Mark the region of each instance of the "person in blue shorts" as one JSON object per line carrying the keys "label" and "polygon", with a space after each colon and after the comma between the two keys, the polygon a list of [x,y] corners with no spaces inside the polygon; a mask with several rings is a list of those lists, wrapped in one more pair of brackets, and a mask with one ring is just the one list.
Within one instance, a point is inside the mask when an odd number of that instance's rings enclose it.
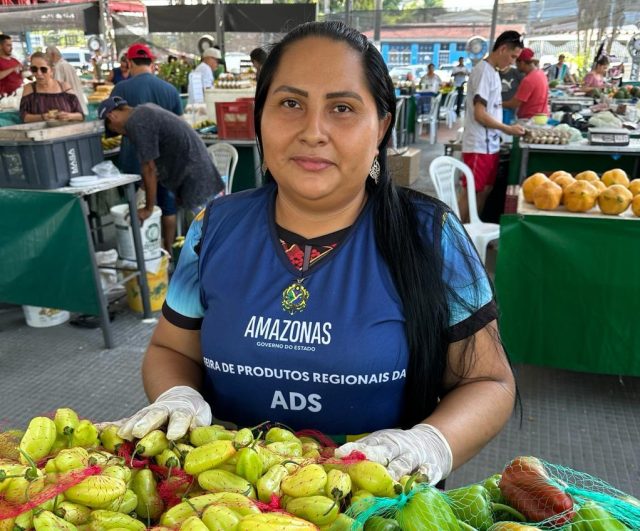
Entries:
{"label": "person in blue shorts", "polygon": [[314,428],[348,441],[336,450],[338,457],[360,449],[368,458],[384,464],[395,478],[419,469],[434,485],[478,452],[502,429],[513,411],[516,394],[514,375],[498,334],[496,307],[490,281],[459,219],[440,201],[394,185],[388,170],[386,152],[395,119],[395,90],[380,52],[362,34],[338,21],[299,25],[272,48],[259,76],[255,101],[255,125],[266,181],[265,186],[215,199],[191,226],[159,321],[146,352],[142,372],[145,390],[152,403],[132,416],[117,422],[122,438],[140,437],[167,422],[168,439],[180,438],[190,427],[212,423],[212,416],[246,427],[268,420],[284,423],[294,429]]}
{"label": "person in blue shorts", "polygon": [[[130,106],[134,107],[148,103],[153,103],[173,113],[178,116],[182,116],[183,110],[179,92],[173,85],[159,78],[154,74],[152,65],[154,57],[149,47],[142,43],[136,43],[128,48],[126,56],[129,66],[129,77],[116,85],[110,96],[117,96],[127,101]],[[157,187],[156,203],[162,210],[162,225],[163,247],[170,252],[176,236],[177,218],[177,212],[178,208],[175,194],[169,189],[159,183]],[[129,138],[125,137],[122,142],[118,161],[118,165],[123,173],[142,174],[141,162],[135,148]]]}

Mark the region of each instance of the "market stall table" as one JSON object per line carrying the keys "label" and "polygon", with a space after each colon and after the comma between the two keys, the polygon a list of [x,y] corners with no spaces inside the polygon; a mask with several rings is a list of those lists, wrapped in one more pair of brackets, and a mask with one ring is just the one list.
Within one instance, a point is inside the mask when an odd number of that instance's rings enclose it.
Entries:
{"label": "market stall table", "polygon": [[625,170],[631,179],[640,177],[640,139],[632,137],[628,146],[599,146],[589,145],[586,139],[581,142],[564,145],[530,144],[519,142],[515,139],[511,156],[512,164],[512,170],[510,174],[509,184],[518,184],[523,182],[527,177],[536,172],[550,173],[559,170],[575,173],[587,170],[591,170],[601,173],[613,168],[619,168]]}
{"label": "market stall table", "polygon": [[[50,307],[99,316],[106,348],[114,347],[106,297],[102,289],[88,217],[87,199],[94,194],[123,186],[131,212],[136,210],[134,183],[140,180],[140,175],[122,175],[116,178],[101,180],[97,183],[83,187],[69,187],[47,190],[0,189],[0,302]],[[143,317],[151,317],[149,293],[138,218],[132,215],[131,222],[143,308]]]}
{"label": "market stall table", "polygon": [[640,263],[640,220],[628,210],[620,216],[600,215],[597,208],[585,214],[570,213],[562,207],[555,211],[541,211],[525,203],[520,192],[517,214],[502,216],[499,253],[497,260],[495,283],[501,318],[501,334],[512,361],[594,373],[640,376],[640,329],[635,325],[640,289],[636,264]]}
{"label": "market stall table", "polygon": [[571,112],[578,112],[586,108],[588,108],[594,105],[594,99],[586,97],[560,96],[556,97],[551,97],[549,101],[551,113],[569,108]]}

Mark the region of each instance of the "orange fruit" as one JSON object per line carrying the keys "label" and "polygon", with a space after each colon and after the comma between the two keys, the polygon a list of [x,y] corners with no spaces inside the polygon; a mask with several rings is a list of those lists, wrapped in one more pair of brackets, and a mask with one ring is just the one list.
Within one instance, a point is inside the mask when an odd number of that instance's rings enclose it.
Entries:
{"label": "orange fruit", "polygon": [[533,200],[536,207],[542,210],[553,210],[559,206],[562,196],[562,187],[550,180],[547,180],[535,188],[533,195]]}
{"label": "orange fruit", "polygon": [[634,197],[639,194],[640,194],[640,178],[637,178],[630,181],[628,188],[632,193]]}
{"label": "orange fruit", "polygon": [[561,175],[557,177],[554,179],[552,179],[555,184],[557,184],[563,188],[563,189],[570,184],[576,182],[576,179],[569,174],[565,174],[567,175]]}
{"label": "orange fruit", "polygon": [[599,193],[597,189],[589,181],[583,180],[575,180],[577,181],[567,186],[563,192],[563,202],[568,211],[575,212],[586,212],[592,209],[594,206]]}
{"label": "orange fruit", "polygon": [[600,180],[596,180],[598,181],[586,181],[588,182],[596,188],[598,192],[599,193],[603,191],[607,188],[606,184]]}
{"label": "orange fruit", "polygon": [[635,216],[640,217],[640,193],[633,198],[631,205],[632,210]]}
{"label": "orange fruit", "polygon": [[601,210],[604,214],[617,215],[623,212],[627,209],[633,198],[632,193],[623,185],[619,184],[615,184],[610,186],[598,195],[598,204]]}
{"label": "orange fruit", "polygon": [[625,171],[621,169],[612,169],[604,172],[601,179],[604,184],[608,187],[614,184],[619,184],[628,187],[629,183],[628,177]]}
{"label": "orange fruit", "polygon": [[552,173],[549,177],[549,179],[555,182],[558,177],[564,176],[568,176],[572,177],[572,175],[568,172],[561,170]]}
{"label": "orange fruit", "polygon": [[545,182],[549,181],[546,175],[542,173],[535,173],[524,180],[522,184],[522,188],[524,196],[526,202],[533,203],[533,194],[535,189],[541,184]]}
{"label": "orange fruit", "polygon": [[580,180],[595,181],[599,180],[599,178],[597,174],[593,171],[589,170],[578,173],[578,174],[575,175],[576,180]]}

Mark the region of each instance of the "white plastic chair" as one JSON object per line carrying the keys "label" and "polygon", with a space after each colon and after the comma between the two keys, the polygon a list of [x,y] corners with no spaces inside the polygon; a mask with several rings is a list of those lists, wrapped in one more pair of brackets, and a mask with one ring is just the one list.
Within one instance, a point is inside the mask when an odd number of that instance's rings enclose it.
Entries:
{"label": "white plastic chair", "polygon": [[455,178],[458,171],[462,172],[466,177],[469,214],[470,222],[463,225],[477,250],[483,265],[485,262],[487,245],[492,241],[498,239],[500,234],[499,225],[494,223],[486,223],[480,220],[477,210],[474,176],[470,168],[462,162],[450,156],[439,156],[431,162],[429,169],[430,176],[438,198],[450,207],[455,214],[459,217],[459,210],[455,186]]}
{"label": "white plastic chair", "polygon": [[433,145],[436,141],[439,111],[439,108],[442,95],[439,93],[431,99],[431,104],[429,112],[430,113],[417,115],[416,120],[416,137],[419,138],[422,132],[422,128],[423,124],[428,124],[429,128],[429,143]]}
{"label": "white plastic chair", "polygon": [[215,166],[225,182],[225,194],[229,194],[232,190],[234,174],[238,160],[238,153],[235,147],[228,143],[220,142],[209,146],[207,148]]}
{"label": "white plastic chair", "polygon": [[447,126],[450,130],[457,119],[455,109],[457,97],[457,92],[454,90],[448,93],[445,99],[443,104],[440,109],[440,117],[444,118]]}

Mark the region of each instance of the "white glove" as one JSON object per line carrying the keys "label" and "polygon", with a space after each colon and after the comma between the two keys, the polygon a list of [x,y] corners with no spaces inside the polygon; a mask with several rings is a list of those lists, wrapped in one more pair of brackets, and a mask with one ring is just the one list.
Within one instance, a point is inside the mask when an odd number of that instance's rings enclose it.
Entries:
{"label": "white glove", "polygon": [[127,440],[132,440],[136,438],[141,438],[151,431],[163,425],[168,419],[167,436],[168,440],[176,440],[185,435],[189,429],[199,426],[209,426],[212,421],[212,415],[210,407],[199,392],[189,386],[175,386],[161,394],[153,403],[139,411],[132,416],[118,421],[104,424],[114,424],[119,426],[118,435]]}
{"label": "white glove", "polygon": [[387,469],[390,475],[396,480],[405,475],[411,474],[416,470],[427,477],[430,485],[435,485],[450,474],[452,466],[452,454],[449,444],[438,429],[428,424],[419,424],[408,430],[394,429],[381,430],[370,434],[357,441],[344,444],[335,451],[335,457],[345,457],[355,450],[364,453],[369,460],[383,464]]}

